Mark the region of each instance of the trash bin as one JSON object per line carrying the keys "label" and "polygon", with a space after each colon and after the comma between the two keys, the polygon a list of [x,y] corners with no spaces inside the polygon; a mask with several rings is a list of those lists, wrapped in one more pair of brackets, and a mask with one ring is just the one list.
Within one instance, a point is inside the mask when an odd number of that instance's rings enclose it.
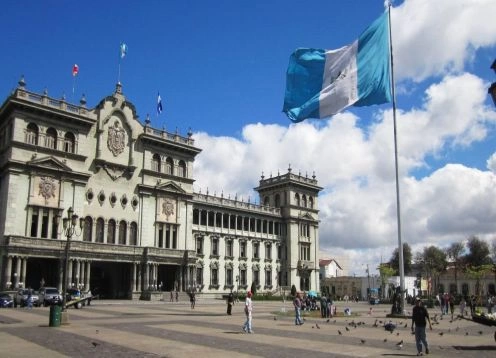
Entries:
{"label": "trash bin", "polygon": [[59,327],[61,323],[61,313],[62,307],[58,305],[51,305],[50,307],[49,326],[50,327]]}

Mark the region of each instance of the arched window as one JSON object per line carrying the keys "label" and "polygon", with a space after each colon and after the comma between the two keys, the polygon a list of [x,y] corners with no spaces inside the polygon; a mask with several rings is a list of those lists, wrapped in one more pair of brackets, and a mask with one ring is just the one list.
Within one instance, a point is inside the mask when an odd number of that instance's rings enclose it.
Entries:
{"label": "arched window", "polygon": [[165,167],[166,165],[165,172],[166,174],[173,175],[174,166],[173,161],[171,158],[168,158],[167,157]]}
{"label": "arched window", "polygon": [[161,159],[159,154],[154,154],[152,158],[152,170],[155,171],[160,172],[161,170]]}
{"label": "arched window", "polygon": [[53,127],[52,129],[51,127],[47,129],[46,134],[46,140],[45,138],[46,144],[44,145],[48,148],[55,149],[57,149],[57,132]]}
{"label": "arched window", "polygon": [[295,204],[296,206],[300,206],[300,197],[298,193],[296,193],[295,196]]}
{"label": "arched window", "polygon": [[103,218],[98,218],[96,224],[96,242],[99,243],[103,243],[104,237],[104,222]]}
{"label": "arched window", "polygon": [[193,224],[194,224],[198,225],[200,221],[199,219],[200,213],[199,215],[199,210],[197,209],[193,209]]}
{"label": "arched window", "polygon": [[90,216],[86,216],[84,220],[84,226],[83,241],[91,242],[92,240],[92,233],[93,221],[91,217]]}
{"label": "arched window", "polygon": [[134,246],[137,245],[137,224],[134,222],[133,221],[130,225],[130,240],[129,244]]}
{"label": "arched window", "polygon": [[127,223],[123,220],[121,220],[119,224],[119,244],[124,245],[126,244],[127,228]]}
{"label": "arched window", "polygon": [[275,197],[275,207],[277,208],[281,206],[280,194],[276,194]]}
{"label": "arched window", "polygon": [[37,125],[33,123],[29,123],[27,127],[26,134],[26,143],[36,145],[38,145],[38,140],[39,130]]}
{"label": "arched window", "polygon": [[302,207],[306,207],[305,208],[307,207],[307,202],[306,195],[303,195],[302,198]]}
{"label": "arched window", "polygon": [[265,196],[264,199],[264,206],[269,206],[270,202],[270,200],[268,196]]}
{"label": "arched window", "polygon": [[116,224],[115,220],[111,219],[108,221],[107,232],[107,243],[111,244],[115,244],[115,238]]}
{"label": "arched window", "polygon": [[314,201],[313,197],[309,197],[309,208],[313,209],[314,207]]}
{"label": "arched window", "polygon": [[177,176],[182,177],[186,177],[186,164],[182,159],[178,164]]}
{"label": "arched window", "polygon": [[64,146],[63,150],[66,152],[71,153],[75,153],[75,148],[76,142],[74,134],[70,132],[67,132],[64,137]]}

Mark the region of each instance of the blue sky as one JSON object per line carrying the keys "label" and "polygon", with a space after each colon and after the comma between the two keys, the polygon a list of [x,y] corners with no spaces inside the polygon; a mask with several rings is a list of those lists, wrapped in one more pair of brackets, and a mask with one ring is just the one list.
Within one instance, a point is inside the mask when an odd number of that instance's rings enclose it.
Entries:
{"label": "blue sky", "polygon": [[[100,100],[114,91],[118,76],[119,44],[124,41],[130,50],[121,63],[121,80],[126,98],[134,104],[142,123],[150,113],[153,126],[185,134],[191,127],[198,146],[203,149],[195,164],[196,190],[242,196],[253,201],[260,176],[286,172],[290,162],[294,172],[316,176],[324,190],[319,199],[321,225],[320,238],[323,257],[335,257],[354,274],[364,273],[364,263],[373,267],[383,259],[388,260],[397,244],[395,206],[393,140],[390,105],[351,109],[324,121],[313,120],[293,125],[282,112],[286,70],[291,52],[299,47],[338,48],[353,42],[367,26],[384,11],[383,0],[314,1],[292,0],[252,1],[131,1],[78,2],[54,0],[27,4],[10,0],[3,4],[0,20],[2,54],[0,58],[0,96],[7,97],[23,73],[29,90],[40,93],[46,88],[50,96],[76,102],[85,94],[89,107],[94,107]],[[496,204],[495,108],[486,90],[496,76],[489,67],[496,57],[496,3],[492,0],[406,0],[394,2],[392,21],[398,116],[398,131],[403,227],[403,240],[417,250],[434,243],[442,247],[475,234],[490,241],[496,236]],[[155,115],[158,90],[162,98],[164,110],[160,116]],[[74,83],[71,71],[76,62],[80,73]]]}

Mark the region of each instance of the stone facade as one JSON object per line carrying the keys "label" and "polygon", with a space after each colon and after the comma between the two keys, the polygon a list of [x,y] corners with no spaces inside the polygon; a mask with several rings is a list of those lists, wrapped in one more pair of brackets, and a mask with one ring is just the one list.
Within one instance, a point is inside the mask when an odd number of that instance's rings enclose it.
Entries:
{"label": "stone facade", "polygon": [[[66,285],[99,292],[103,297],[122,298],[136,298],[147,292],[200,290],[205,293],[222,294],[233,290],[247,290],[254,281],[259,291],[275,291],[278,287],[295,285],[299,289],[319,289],[318,268],[319,237],[318,232],[318,194],[321,189],[315,178],[293,174],[291,168],[285,174],[268,178],[262,177],[257,188],[262,205],[194,191],[193,163],[201,149],[195,147],[191,132],[185,137],[150,127],[148,119],[142,124],[132,103],[125,98],[120,84],[93,109],[87,108],[85,98],[77,105],[28,91],[23,78],[16,89],[5,101],[0,109],[0,284],[2,288],[53,286],[63,289],[64,276]],[[65,228],[63,224],[70,210],[80,219]]]}

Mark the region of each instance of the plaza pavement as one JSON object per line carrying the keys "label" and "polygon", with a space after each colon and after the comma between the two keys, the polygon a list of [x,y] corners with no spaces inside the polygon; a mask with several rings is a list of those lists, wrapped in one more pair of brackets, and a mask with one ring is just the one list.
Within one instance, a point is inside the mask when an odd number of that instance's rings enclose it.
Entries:
{"label": "plaza pavement", "polygon": [[[303,326],[295,326],[291,302],[254,302],[253,334],[242,333],[241,327],[244,322],[243,303],[235,304],[232,316],[226,316],[226,304],[222,301],[204,301],[200,299],[194,310],[190,309],[189,302],[169,302],[93,301],[91,306],[77,310],[73,308],[69,309],[69,324],[58,327],[49,327],[49,308],[34,308],[30,310],[22,308],[0,310],[0,357],[193,357],[198,358],[225,357],[353,357],[416,356],[414,337],[410,332],[411,320],[393,319],[398,328],[392,333],[385,331],[382,325],[389,320],[386,315],[391,307],[384,305],[373,306],[372,315],[367,314],[370,306],[365,303],[337,303],[339,312],[348,306],[357,316],[337,317],[329,320],[307,317]],[[496,327],[484,326],[471,321],[438,317],[438,323],[427,333],[432,357],[496,357],[496,343],[493,336]],[[437,310],[431,308],[430,313],[432,318]],[[397,345],[402,340],[403,346]],[[289,314],[279,314],[285,311]]]}

